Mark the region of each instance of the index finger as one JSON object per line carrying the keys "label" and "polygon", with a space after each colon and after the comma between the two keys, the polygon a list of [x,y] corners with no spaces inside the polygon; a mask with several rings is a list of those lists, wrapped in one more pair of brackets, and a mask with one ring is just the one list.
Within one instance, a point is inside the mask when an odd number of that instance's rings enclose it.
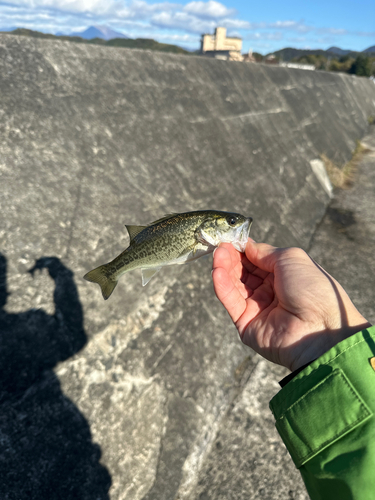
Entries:
{"label": "index finger", "polygon": [[236,286],[228,271],[225,267],[214,267],[212,274],[214,288],[216,295],[227,311],[234,323],[236,323],[246,309],[246,302],[240,291]]}

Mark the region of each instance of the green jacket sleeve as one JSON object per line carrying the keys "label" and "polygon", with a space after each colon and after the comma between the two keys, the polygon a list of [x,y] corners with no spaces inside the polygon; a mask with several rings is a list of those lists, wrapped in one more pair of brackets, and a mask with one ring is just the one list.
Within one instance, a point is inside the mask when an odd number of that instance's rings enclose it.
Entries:
{"label": "green jacket sleeve", "polygon": [[375,497],[375,373],[371,361],[375,356],[375,326],[358,333],[341,342],[328,351],[295,376],[270,402],[270,407],[276,420],[276,427],[302,476],[311,500],[368,500]]}

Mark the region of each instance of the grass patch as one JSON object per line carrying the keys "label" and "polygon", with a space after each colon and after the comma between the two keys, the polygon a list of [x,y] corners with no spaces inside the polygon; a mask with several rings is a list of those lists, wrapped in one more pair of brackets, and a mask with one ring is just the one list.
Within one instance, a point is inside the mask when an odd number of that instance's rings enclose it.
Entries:
{"label": "grass patch", "polygon": [[345,164],[341,167],[337,165],[324,154],[320,155],[325,167],[328,175],[333,187],[341,189],[348,189],[353,186],[355,174],[358,168],[358,166],[364,155],[369,150],[364,146],[362,145],[360,141],[356,141],[356,147],[352,154],[352,158]]}

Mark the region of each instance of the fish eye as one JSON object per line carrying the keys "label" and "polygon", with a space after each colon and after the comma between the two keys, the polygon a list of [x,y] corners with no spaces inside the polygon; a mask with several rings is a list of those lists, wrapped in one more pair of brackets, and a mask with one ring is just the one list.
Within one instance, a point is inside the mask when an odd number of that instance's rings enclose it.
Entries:
{"label": "fish eye", "polygon": [[235,218],[237,217],[232,216],[228,216],[227,219],[228,224],[232,226],[235,225],[237,219]]}

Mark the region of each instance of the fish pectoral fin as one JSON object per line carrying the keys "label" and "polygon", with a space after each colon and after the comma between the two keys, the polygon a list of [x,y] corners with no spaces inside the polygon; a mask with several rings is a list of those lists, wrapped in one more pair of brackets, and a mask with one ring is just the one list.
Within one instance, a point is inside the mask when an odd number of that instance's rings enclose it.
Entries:
{"label": "fish pectoral fin", "polygon": [[153,268],[143,268],[141,269],[142,273],[142,285],[145,286],[151,279],[156,273],[160,271],[161,267],[157,267]]}
{"label": "fish pectoral fin", "polygon": [[130,242],[144,229],[148,226],[127,225],[125,225],[126,228],[129,234],[130,240]]}
{"label": "fish pectoral fin", "polygon": [[190,262],[210,253],[214,250],[214,247],[210,245],[204,244],[203,244],[199,242],[193,245],[188,251],[187,253],[185,250],[184,254],[186,255],[185,263]]}
{"label": "fish pectoral fin", "polygon": [[194,250],[193,253],[195,257],[196,258],[197,258],[208,253],[212,252],[214,247],[210,246],[212,245],[204,244],[199,242],[194,246]]}

